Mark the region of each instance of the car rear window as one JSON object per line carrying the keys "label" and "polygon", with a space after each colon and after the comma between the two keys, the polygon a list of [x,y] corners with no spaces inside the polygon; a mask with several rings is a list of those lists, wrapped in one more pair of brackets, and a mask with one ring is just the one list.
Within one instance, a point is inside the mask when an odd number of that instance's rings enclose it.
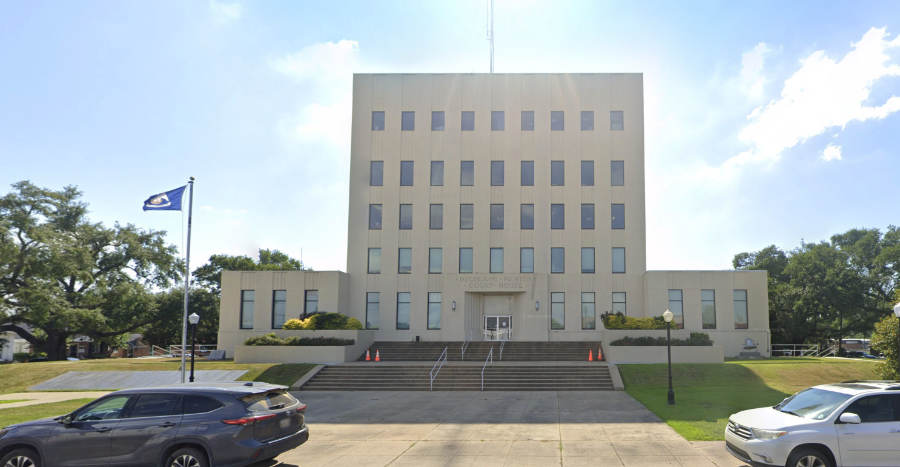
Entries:
{"label": "car rear window", "polygon": [[299,401],[284,389],[280,389],[263,393],[250,395],[240,398],[246,404],[249,411],[254,412],[271,410],[275,410],[291,406]]}
{"label": "car rear window", "polygon": [[192,414],[209,412],[219,408],[223,405],[222,403],[209,397],[193,395],[185,395],[183,401],[184,399],[183,414]]}

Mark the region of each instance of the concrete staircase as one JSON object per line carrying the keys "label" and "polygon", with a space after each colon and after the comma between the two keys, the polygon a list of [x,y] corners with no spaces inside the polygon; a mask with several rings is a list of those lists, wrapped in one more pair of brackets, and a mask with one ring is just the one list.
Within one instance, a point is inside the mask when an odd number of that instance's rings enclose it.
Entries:
{"label": "concrete staircase", "polygon": [[[461,351],[462,342],[375,342],[369,348],[372,359],[378,350],[382,361],[401,361],[405,362],[424,361],[434,362],[440,355],[445,347],[449,350],[447,356],[448,361],[458,361],[483,362],[493,347],[495,361],[501,360],[500,349],[501,342],[478,341],[469,343],[464,355]],[[600,342],[586,342],[574,341],[552,342],[508,341],[503,346],[502,361],[587,361],[589,349],[593,355],[597,359],[597,351],[600,346]],[[365,353],[358,360],[365,361]]]}

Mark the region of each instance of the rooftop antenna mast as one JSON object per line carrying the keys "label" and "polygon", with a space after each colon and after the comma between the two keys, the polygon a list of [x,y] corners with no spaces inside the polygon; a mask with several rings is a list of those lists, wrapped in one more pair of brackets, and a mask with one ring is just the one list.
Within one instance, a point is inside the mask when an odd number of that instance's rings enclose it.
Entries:
{"label": "rooftop antenna mast", "polygon": [[494,14],[494,0],[488,0],[487,25],[487,39],[490,43],[490,73],[494,73],[494,30],[493,26]]}

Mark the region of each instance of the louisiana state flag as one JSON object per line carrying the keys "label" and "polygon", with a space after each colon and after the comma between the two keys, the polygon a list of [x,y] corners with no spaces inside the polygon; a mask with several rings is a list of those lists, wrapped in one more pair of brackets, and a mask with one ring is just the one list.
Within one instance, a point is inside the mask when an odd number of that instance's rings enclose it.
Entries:
{"label": "louisiana state flag", "polygon": [[182,210],[182,199],[184,191],[187,185],[165,192],[152,195],[143,203],[143,211],[154,210]]}

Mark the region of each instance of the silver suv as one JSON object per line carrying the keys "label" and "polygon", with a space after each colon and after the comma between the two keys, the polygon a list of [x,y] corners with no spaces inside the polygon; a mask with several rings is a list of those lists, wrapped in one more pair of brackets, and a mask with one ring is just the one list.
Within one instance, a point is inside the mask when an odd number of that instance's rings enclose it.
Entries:
{"label": "silver suv", "polygon": [[843,383],[820,385],[796,393],[775,406],[747,410],[731,415],[725,431],[726,449],[739,460],[756,465],[774,465],[791,467],[900,466],[900,381],[850,381]]}

